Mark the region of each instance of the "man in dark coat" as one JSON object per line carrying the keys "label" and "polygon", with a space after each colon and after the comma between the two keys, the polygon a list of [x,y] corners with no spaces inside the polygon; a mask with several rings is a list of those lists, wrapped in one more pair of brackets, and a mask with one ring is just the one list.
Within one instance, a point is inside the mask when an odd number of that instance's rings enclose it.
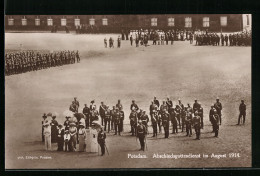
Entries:
{"label": "man in dark coat", "polygon": [[241,99],[241,103],[239,107],[239,113],[240,111],[238,119],[238,124],[236,125],[240,125],[240,120],[242,116],[243,121],[243,125],[245,123],[246,113],[246,106],[243,99],[242,101]]}
{"label": "man in dark coat", "polygon": [[98,144],[100,145],[101,149],[101,155],[102,157],[105,153],[105,149],[106,145],[105,147],[106,143],[105,145],[106,134],[103,130],[103,128],[101,128],[98,134],[97,141],[98,139]]}
{"label": "man in dark coat", "polygon": [[146,129],[144,125],[143,126],[142,121],[140,121],[138,122],[137,131],[137,137],[138,137],[140,142],[141,148],[142,149],[139,149],[144,151],[145,145],[145,141]]}
{"label": "man in dark coat", "polygon": [[216,98],[216,104],[215,102],[214,106],[217,111],[219,117],[220,123],[221,126],[222,118],[221,119],[222,116],[221,112],[222,110],[222,105],[220,101],[219,102],[219,98]]}
{"label": "man in dark coat", "polygon": [[105,116],[106,106],[104,103],[105,102],[101,102],[100,109],[99,107],[99,112],[101,119],[101,123],[103,127],[104,124],[104,120]]}

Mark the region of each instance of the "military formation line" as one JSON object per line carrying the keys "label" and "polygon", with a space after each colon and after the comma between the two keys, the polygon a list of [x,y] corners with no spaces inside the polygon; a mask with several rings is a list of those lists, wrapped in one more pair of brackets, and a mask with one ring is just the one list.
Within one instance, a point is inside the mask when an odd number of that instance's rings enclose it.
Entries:
{"label": "military formation line", "polygon": [[80,62],[80,56],[78,51],[71,51],[68,50],[64,51],[59,51],[51,53],[42,53],[35,51],[28,51],[10,52],[5,54],[5,74],[6,76],[10,75],[17,74],[45,69],[52,67],[60,66],[69,64],[73,64],[77,62]]}

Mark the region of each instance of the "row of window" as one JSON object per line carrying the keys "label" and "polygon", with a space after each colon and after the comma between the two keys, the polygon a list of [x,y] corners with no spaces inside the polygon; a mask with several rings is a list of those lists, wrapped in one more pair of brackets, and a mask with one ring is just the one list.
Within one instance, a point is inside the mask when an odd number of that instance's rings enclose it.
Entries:
{"label": "row of window", "polygon": [[[192,27],[192,18],[190,17],[186,17],[185,20],[185,27],[189,28]],[[210,21],[209,17],[203,17],[203,27],[209,27],[210,25]],[[220,22],[221,26],[227,26],[227,17],[225,16],[221,16],[220,18]],[[174,18],[168,18],[168,26],[175,26],[175,23]],[[151,26],[157,26],[157,18],[152,18],[151,21]],[[66,26],[67,24],[67,20],[66,18],[62,18],[61,21],[61,26]],[[49,26],[53,26],[53,19],[49,18],[47,20],[47,25]],[[13,24],[14,26],[14,20],[13,18],[9,18],[8,21],[8,25],[12,26]],[[102,21],[102,25],[106,26],[107,24],[108,26],[108,20],[107,18],[103,18]],[[76,18],[78,19],[74,19],[74,24],[75,26],[79,26],[80,24],[80,19]],[[25,26],[27,25],[27,20],[25,17],[21,19],[22,25]],[[95,25],[95,20],[96,19],[92,18],[88,20],[90,25]],[[36,26],[40,26],[40,19],[38,18],[35,19],[35,24]]]}

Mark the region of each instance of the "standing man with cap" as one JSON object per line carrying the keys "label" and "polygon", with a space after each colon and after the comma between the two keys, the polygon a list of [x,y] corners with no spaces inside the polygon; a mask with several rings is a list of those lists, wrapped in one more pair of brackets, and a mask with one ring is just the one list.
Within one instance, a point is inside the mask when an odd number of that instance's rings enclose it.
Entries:
{"label": "standing man with cap", "polygon": [[106,134],[103,130],[103,127],[101,127],[99,132],[98,133],[97,141],[101,148],[101,155],[102,157],[105,153],[105,144]]}
{"label": "standing man with cap", "polygon": [[166,109],[164,109],[161,115],[162,121],[162,125],[164,128],[165,138],[169,138],[169,128],[170,116]]}
{"label": "standing man with cap", "polygon": [[221,118],[222,104],[220,102],[218,96],[216,99],[216,103],[214,105],[215,109],[216,109],[219,116],[220,124],[221,126],[222,118]]}
{"label": "standing man with cap", "polygon": [[146,129],[144,125],[143,125],[141,120],[138,121],[137,132],[137,137],[138,137],[140,142],[141,148],[142,149],[139,149],[144,151],[145,143],[144,139],[145,141]]}
{"label": "standing man with cap", "polygon": [[103,103],[102,101],[99,109],[99,113],[101,118],[101,122],[102,126],[104,125],[105,113],[106,109],[106,105],[104,105],[104,101]]}
{"label": "standing man with cap", "polygon": [[118,108],[119,109],[120,117],[120,124],[119,128],[120,132],[123,132],[123,127],[124,117],[125,119],[124,111],[123,110]]}
{"label": "standing man with cap", "polygon": [[213,121],[214,110],[215,111],[217,110],[214,108],[214,104],[212,104],[211,107],[209,114],[209,120],[211,123],[213,128],[212,132],[214,132]]}
{"label": "standing man with cap", "polygon": [[120,132],[121,132],[120,127],[120,113],[118,108],[116,108],[116,111],[114,115],[115,117],[114,121],[115,129],[115,134],[113,135],[117,135],[118,132],[120,136],[121,135]]}
{"label": "standing man with cap", "polygon": [[219,128],[219,124],[220,120],[219,122],[220,119],[216,109],[215,108],[214,113],[212,117],[213,130],[215,133],[215,137],[218,137]]}
{"label": "standing man with cap", "polygon": [[201,118],[201,128],[202,130],[204,126],[203,119],[203,107],[202,109],[201,104],[199,104],[198,114]]}
{"label": "standing man with cap", "polygon": [[239,113],[240,111],[238,119],[238,124],[236,125],[240,125],[240,120],[242,116],[243,121],[243,125],[245,123],[246,113],[246,103],[245,105],[244,100],[241,100],[241,103],[239,107]]}
{"label": "standing man with cap", "polygon": [[137,112],[135,110],[131,110],[133,111],[131,112],[129,117],[130,121],[131,129],[132,136],[136,135],[137,120]]}
{"label": "standing man with cap", "polygon": [[200,140],[200,135],[201,123],[201,119],[199,115],[198,116],[198,111],[195,111],[195,114],[194,112],[195,116],[193,118],[193,124],[195,129],[196,137],[197,140]]}
{"label": "standing man with cap", "polygon": [[105,126],[104,131],[107,131],[108,129],[108,134],[110,132],[110,128],[111,118],[111,109],[110,111],[109,106],[106,106],[105,117],[104,122]]}

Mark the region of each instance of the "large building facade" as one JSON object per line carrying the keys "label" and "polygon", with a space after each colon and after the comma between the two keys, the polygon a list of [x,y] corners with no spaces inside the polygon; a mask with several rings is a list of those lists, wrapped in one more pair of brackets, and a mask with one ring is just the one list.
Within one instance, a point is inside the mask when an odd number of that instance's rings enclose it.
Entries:
{"label": "large building facade", "polygon": [[185,29],[190,30],[205,30],[219,32],[219,31],[228,32],[232,32],[241,31],[246,27],[251,26],[251,15],[246,17],[241,14],[167,14],[163,15],[162,14],[158,15],[5,15],[5,31],[24,31],[28,30],[39,31],[45,31],[51,30],[52,26],[56,26],[58,30],[64,30],[65,26],[71,30],[75,30],[77,26],[82,25],[95,27],[97,32],[103,33],[104,32],[119,32],[123,29],[163,29],[161,30],[170,29],[177,29],[181,30]]}

